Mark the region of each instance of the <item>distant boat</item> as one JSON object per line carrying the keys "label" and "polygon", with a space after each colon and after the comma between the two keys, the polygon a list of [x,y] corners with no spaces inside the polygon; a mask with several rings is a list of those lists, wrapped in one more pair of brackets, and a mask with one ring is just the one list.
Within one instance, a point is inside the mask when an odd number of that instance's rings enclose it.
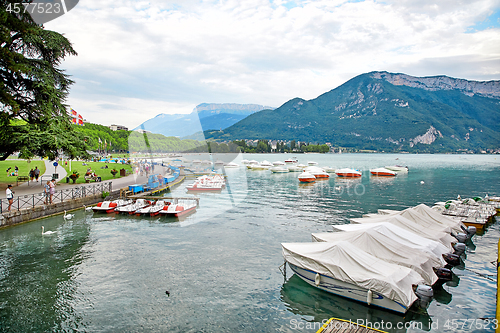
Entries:
{"label": "distant boat", "polygon": [[344,169],[337,169],[335,172],[337,176],[342,177],[361,177],[362,175],[362,174],[359,170],[347,168],[342,168]]}
{"label": "distant boat", "polygon": [[292,165],[288,166],[289,173],[290,172],[303,172],[304,168],[304,167],[296,165]]}
{"label": "distant boat", "polygon": [[307,183],[314,182],[316,179],[316,177],[310,173],[306,172],[302,172],[298,177],[299,181],[302,182]]}
{"label": "distant boat", "polygon": [[393,165],[391,166],[385,166],[385,168],[389,170],[394,171],[400,174],[408,173],[409,170],[408,167],[404,166],[397,165]]}
{"label": "distant boat", "polygon": [[274,173],[288,173],[289,171],[289,169],[285,167],[279,166],[273,166],[275,167],[271,167],[269,170]]}
{"label": "distant boat", "polygon": [[304,172],[307,172],[315,176],[316,179],[321,178],[329,178],[329,174],[325,172],[322,168],[314,166],[309,166],[304,169]]}
{"label": "distant boat", "polygon": [[313,161],[309,161],[308,164],[310,166],[314,166],[318,164],[317,162]]}
{"label": "distant boat", "polygon": [[225,163],[224,168],[239,168],[239,165],[233,162],[230,162],[226,164]]}
{"label": "distant boat", "polygon": [[378,168],[374,169],[371,169],[370,172],[372,175],[377,176],[386,176],[391,177],[396,176],[397,172],[395,171],[390,170],[386,168]]}
{"label": "distant boat", "polygon": [[267,170],[272,167],[273,167],[273,164],[265,160],[258,164],[255,164],[247,165],[248,168],[250,165],[250,169],[255,170]]}
{"label": "distant boat", "polygon": [[278,161],[276,161],[272,163],[274,166],[283,166],[287,164],[284,162]]}
{"label": "distant boat", "polygon": [[294,157],[295,158],[290,158],[285,160],[286,165],[287,164],[291,164],[298,163],[298,160]]}

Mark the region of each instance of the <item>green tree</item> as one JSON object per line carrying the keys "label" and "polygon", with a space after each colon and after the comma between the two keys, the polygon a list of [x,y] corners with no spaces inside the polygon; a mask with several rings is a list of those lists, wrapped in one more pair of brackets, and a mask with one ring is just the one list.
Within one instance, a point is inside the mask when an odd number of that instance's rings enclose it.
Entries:
{"label": "green tree", "polygon": [[68,39],[56,32],[50,31],[35,23],[21,4],[19,13],[7,11],[8,4],[19,3],[22,1],[0,0],[0,160],[4,160],[14,152],[20,151],[22,157],[29,158],[35,155],[54,158],[60,149],[72,157],[80,157],[87,156],[84,137],[73,130],[65,103],[69,90],[69,86],[73,83],[65,72],[58,68],[61,62],[67,55],[77,55]]}

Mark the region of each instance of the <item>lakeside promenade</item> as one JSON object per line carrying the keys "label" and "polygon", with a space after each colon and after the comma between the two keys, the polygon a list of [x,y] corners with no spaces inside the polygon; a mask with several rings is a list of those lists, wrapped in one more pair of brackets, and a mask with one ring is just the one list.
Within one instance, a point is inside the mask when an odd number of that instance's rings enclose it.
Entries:
{"label": "lakeside promenade", "polygon": [[[14,202],[10,211],[8,211],[8,204],[5,191],[7,184],[2,184],[3,186],[0,196],[1,205],[0,208],[0,226],[11,225],[43,217],[61,213],[65,210],[71,210],[80,208],[84,205],[91,205],[102,200],[102,192],[108,192],[111,200],[119,197],[121,189],[128,189],[128,185],[141,184],[147,183],[149,175],[154,174],[165,174],[167,168],[160,165],[156,166],[154,173],[139,175],[132,174],[121,178],[114,178],[100,182],[79,183],[73,184],[71,180],[67,183],[66,181],[67,173],[63,167],[59,166],[55,168],[52,161],[45,161],[46,170],[39,178],[38,182],[34,181],[26,182],[16,185],[16,177],[14,177],[12,182],[14,194]],[[56,191],[53,197],[52,204],[46,202],[43,184],[52,179],[54,173],[58,173],[58,178],[56,184]]]}

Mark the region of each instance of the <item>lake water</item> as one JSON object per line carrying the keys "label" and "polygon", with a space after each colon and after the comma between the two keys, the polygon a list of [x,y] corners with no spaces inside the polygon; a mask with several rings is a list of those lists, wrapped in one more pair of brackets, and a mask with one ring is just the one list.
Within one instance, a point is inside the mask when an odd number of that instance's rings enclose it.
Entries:
{"label": "lake water", "polygon": [[[248,171],[243,168],[226,170],[229,188],[218,194],[200,194],[200,207],[196,213],[180,221],[172,219],[89,214],[80,209],[71,221],[64,221],[61,215],[0,230],[0,332],[133,332],[314,332],[330,317],[366,321],[393,326],[390,332],[493,332],[492,324],[482,318],[494,318],[496,299],[496,272],[497,244],[500,236],[499,223],[492,224],[483,235],[474,237],[468,248],[464,267],[454,268],[455,280],[436,290],[435,297],[426,311],[413,308],[404,316],[370,307],[314,289],[288,271],[286,282],[279,269],[283,262],[280,242],[310,242],[312,232],[331,231],[334,224],[348,223],[349,218],[376,212],[378,208],[402,209],[422,203],[428,204],[458,197],[500,195],[500,156],[484,155],[309,154],[297,155],[299,162],[316,161],[320,166],[353,167],[363,170],[363,179],[351,181],[332,178],[309,185],[298,185],[297,173],[272,174],[268,171]],[[408,165],[410,173],[390,179],[370,178],[368,169],[393,164]],[[243,158],[269,161],[286,160],[291,154],[247,155]],[[186,197],[185,182],[173,191],[171,195]],[[58,232],[52,236],[41,236],[41,225]],[[451,319],[460,327],[454,330]]]}

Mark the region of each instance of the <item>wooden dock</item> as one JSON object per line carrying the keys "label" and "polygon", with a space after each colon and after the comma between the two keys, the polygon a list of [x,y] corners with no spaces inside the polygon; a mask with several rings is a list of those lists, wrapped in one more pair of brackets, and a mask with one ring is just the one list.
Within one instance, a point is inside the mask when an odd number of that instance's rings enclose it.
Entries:
{"label": "wooden dock", "polygon": [[351,321],[340,319],[334,318],[330,318],[316,333],[377,333],[375,332],[382,333],[387,333],[387,332],[361,325]]}
{"label": "wooden dock", "polygon": [[[164,191],[183,182],[185,180],[186,176],[182,176],[177,179],[173,182],[167,184],[163,186],[147,191],[131,195],[129,193],[125,193],[126,197],[129,198],[133,199],[146,198],[154,195]],[[157,196],[153,198],[155,199],[159,199],[159,197]]]}

